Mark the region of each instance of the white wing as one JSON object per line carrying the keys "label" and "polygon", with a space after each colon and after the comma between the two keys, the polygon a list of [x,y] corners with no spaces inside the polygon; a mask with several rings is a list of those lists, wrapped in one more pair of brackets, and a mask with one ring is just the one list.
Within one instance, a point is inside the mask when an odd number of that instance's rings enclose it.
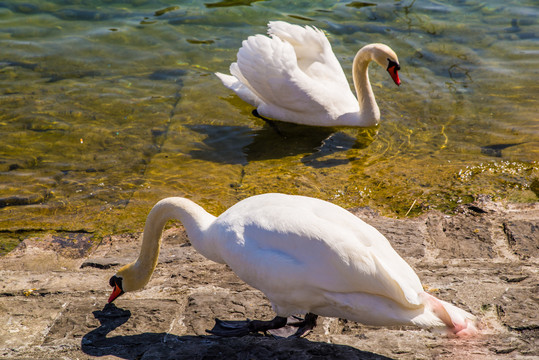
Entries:
{"label": "white wing", "polygon": [[293,25],[282,21],[274,21],[268,23],[268,32],[271,36],[275,36],[289,43],[293,46],[296,55],[299,68],[306,74],[313,79],[324,82],[331,82],[337,84],[331,86],[337,86],[348,89],[349,85],[347,79],[340,64],[332,50],[330,43],[322,31],[314,27]]}
{"label": "white wing", "polygon": [[230,72],[236,77],[256,95],[260,98],[262,103],[268,105],[275,105],[284,110],[306,113],[324,111],[323,107],[314,101],[304,89],[306,83],[312,87],[317,85],[299,69],[294,49],[290,44],[278,38],[270,38],[260,35],[250,37],[243,42],[237,57],[237,63],[231,65]]}
{"label": "white wing", "polygon": [[417,294],[423,291],[420,281],[414,271],[394,250],[382,234],[347,211],[333,204],[310,198],[273,194],[251,197],[239,203],[221,215],[214,225],[220,228],[220,235],[225,245],[221,252],[226,263],[247,283],[262,290],[270,299],[283,298],[293,301],[293,291],[298,288],[307,297],[325,293],[365,293],[392,299],[406,308],[414,308],[421,305]]}
{"label": "white wing", "polygon": [[332,125],[332,121],[344,113],[360,112],[358,102],[352,93],[343,71],[331,48],[327,39],[320,30],[310,27],[302,27],[282,22],[269,22],[270,37],[259,35],[251,36],[242,43],[237,55],[237,62],[232,64],[230,68],[231,73],[248,91],[237,84],[233,85],[238,91],[223,81],[226,86],[234,90],[243,99],[256,106],[260,114],[267,117],[299,123],[317,123],[321,125]]}

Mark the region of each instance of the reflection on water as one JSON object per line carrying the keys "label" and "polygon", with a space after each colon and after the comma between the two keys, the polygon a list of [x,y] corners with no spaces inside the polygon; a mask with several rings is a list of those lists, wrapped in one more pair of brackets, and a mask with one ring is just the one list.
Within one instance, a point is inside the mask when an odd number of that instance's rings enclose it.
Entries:
{"label": "reflection on water", "polygon": [[[539,11],[533,1],[488,1],[465,0],[452,4],[424,0],[367,2],[301,1],[295,2],[249,1],[199,1],[139,0],[133,1],[13,0],[0,2],[0,235],[0,244],[15,243],[31,231],[88,231],[100,236],[107,233],[141,229],[147,211],[160,198],[172,195],[187,195],[217,214],[241,198],[259,193],[276,191],[320,197],[346,207],[370,206],[388,214],[404,215],[414,203],[413,216],[430,208],[449,209],[480,194],[520,201],[538,201],[539,124],[537,117],[539,46]],[[255,33],[265,33],[268,20],[283,20],[303,25],[315,25],[325,31],[350,81],[352,58],[360,47],[369,42],[386,42],[399,54],[403,85],[396,89],[384,69],[372,65],[369,75],[383,116],[377,129],[323,129],[276,122],[274,127],[250,114],[253,109],[223,87],[213,72],[226,72],[244,38]]]}

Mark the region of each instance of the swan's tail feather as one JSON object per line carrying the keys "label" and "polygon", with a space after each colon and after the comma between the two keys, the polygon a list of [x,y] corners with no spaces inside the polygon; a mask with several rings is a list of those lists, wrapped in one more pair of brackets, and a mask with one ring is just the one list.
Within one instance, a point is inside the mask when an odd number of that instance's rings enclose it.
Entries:
{"label": "swan's tail feather", "polygon": [[449,303],[439,299],[425,292],[420,296],[426,307],[429,310],[444,323],[448,331],[459,336],[467,336],[476,334],[478,332],[475,324],[477,320],[475,316]]}
{"label": "swan's tail feather", "polygon": [[222,73],[216,72],[215,74],[222,82],[224,86],[230,89],[233,89],[237,83],[238,81],[238,79],[233,76],[224,74]]}
{"label": "swan's tail feather", "polygon": [[[242,100],[256,107],[260,105],[261,101],[245,84],[235,76],[216,72],[215,74],[222,82],[224,86],[230,89],[236,93]],[[234,62],[231,66],[231,72],[234,68],[234,64],[236,66],[238,65]]]}

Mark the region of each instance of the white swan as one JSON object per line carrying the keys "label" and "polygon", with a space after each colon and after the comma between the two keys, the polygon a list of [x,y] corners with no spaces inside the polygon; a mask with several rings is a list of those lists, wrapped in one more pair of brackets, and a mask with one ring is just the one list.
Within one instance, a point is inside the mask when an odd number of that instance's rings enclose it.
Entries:
{"label": "white swan", "polygon": [[314,198],[277,194],[266,194],[251,197],[239,202],[216,218],[188,199],[175,197],[159,201],[150,212],[146,222],[140,255],[136,261],[121,268],[109,281],[114,288],[109,303],[125,292],[141,289],[147,284],[157,263],[163,226],[170,219],[178,219],[182,222],[195,249],[210,260],[228,265],[243,281],[260,290],[267,296],[277,316],[272,321],[218,322],[212,333],[235,336],[285,326],[287,317],[293,314],[308,314],[297,335],[315,326],[316,315],[344,318],[369,325],[403,325],[412,324],[423,327],[441,327],[459,335],[475,333],[474,316],[425,292],[418,277],[412,269],[394,250],[386,238],[374,228],[339,206]]}
{"label": "white swan", "polygon": [[372,44],[364,46],[355,56],[353,64],[353,79],[359,102],[351,91],[346,77],[340,64],[332,50],[330,43],[322,31],[314,27],[293,25],[282,21],[273,21],[268,24],[269,37],[261,35],[250,36],[243,43],[237,54],[237,62],[231,64],[230,69],[231,75],[216,73],[226,87],[234,91],[240,98],[257,108],[258,113],[264,117],[299,124],[321,126],[360,126],[365,127],[377,125],[380,119],[380,112],[371,87],[367,71],[369,63],[373,60],[386,69],[396,84],[400,84],[398,73],[400,69],[397,54],[385,44]]}

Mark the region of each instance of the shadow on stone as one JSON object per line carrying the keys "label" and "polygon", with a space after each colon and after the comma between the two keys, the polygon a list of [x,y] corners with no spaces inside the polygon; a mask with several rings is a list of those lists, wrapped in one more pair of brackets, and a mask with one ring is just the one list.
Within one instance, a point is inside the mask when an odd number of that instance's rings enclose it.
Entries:
{"label": "shadow on stone", "polygon": [[239,338],[222,338],[214,336],[178,336],[167,333],[147,333],[132,335],[122,335],[107,337],[107,335],[128,321],[131,316],[131,312],[117,307],[113,304],[108,304],[101,310],[93,312],[94,317],[100,321],[100,326],[83,336],[81,346],[83,352],[92,356],[104,356],[111,355],[125,359],[282,359],[286,358],[301,359],[328,358],[351,359],[370,359],[389,360],[392,359],[378,354],[359,350],[345,345],[338,345],[321,342],[313,342],[306,339],[276,339],[264,336],[247,336]]}

